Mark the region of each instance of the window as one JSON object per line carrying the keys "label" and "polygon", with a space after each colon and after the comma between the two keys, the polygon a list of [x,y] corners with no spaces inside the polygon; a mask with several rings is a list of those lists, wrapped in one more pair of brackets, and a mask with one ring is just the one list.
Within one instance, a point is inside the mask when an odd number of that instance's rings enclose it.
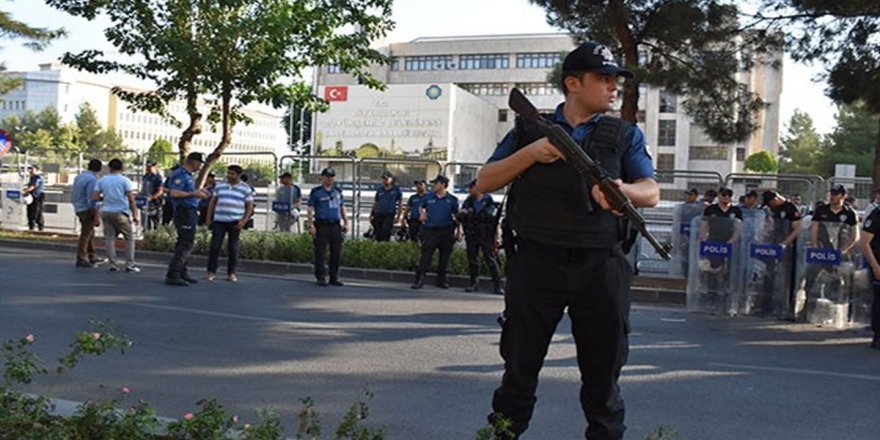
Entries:
{"label": "window", "polygon": [[675,95],[670,93],[665,90],[660,90],[659,97],[659,113],[675,113],[677,110],[677,98]]}
{"label": "window", "polygon": [[545,96],[550,95],[557,95],[561,93],[555,84],[549,83],[519,83],[515,86],[521,90],[524,95],[541,95]]}
{"label": "window", "polygon": [[551,68],[561,61],[561,53],[521,53],[516,55],[516,68]]}
{"label": "window", "polygon": [[501,122],[507,122],[508,120],[508,112],[506,109],[502,109],[498,111],[498,121]]}
{"label": "window", "polygon": [[736,160],[741,162],[745,160],[745,152],[746,152],[745,148],[737,148],[736,151]]}
{"label": "window", "polygon": [[390,70],[394,71],[398,71],[399,69],[399,64],[400,58],[398,57],[394,57],[392,58],[391,59]]}
{"label": "window", "polygon": [[452,56],[450,55],[437,55],[433,56],[423,56],[405,57],[404,70],[411,71],[440,70],[446,70],[453,67]]}
{"label": "window", "polygon": [[692,160],[727,160],[728,156],[728,151],[727,147],[719,146],[691,146],[689,149],[689,158]]}
{"label": "window", "polygon": [[658,140],[657,142],[658,146],[675,146],[676,142],[676,120],[660,120],[658,126]]}
{"label": "window", "polygon": [[459,58],[459,69],[464,70],[489,69],[507,69],[509,66],[509,54],[480,54],[478,55],[461,55]]}
{"label": "window", "polygon": [[464,84],[459,84],[460,87],[475,95],[488,96],[502,96],[507,95],[508,91],[507,83],[466,83]]}
{"label": "window", "polygon": [[337,74],[342,73],[342,71],[339,65],[331,64],[332,65],[327,65],[327,73],[330,74]]}
{"label": "window", "polygon": [[675,154],[670,154],[659,153],[657,156],[657,170],[673,170],[675,167]]}

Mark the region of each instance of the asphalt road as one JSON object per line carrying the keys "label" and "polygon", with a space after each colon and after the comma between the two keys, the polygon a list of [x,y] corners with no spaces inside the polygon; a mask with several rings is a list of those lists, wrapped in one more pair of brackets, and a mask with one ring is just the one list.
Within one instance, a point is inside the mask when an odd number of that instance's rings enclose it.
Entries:
{"label": "asphalt road", "polygon": [[[175,289],[162,285],[163,267],[145,264],[140,275],[73,268],[73,255],[58,252],[0,248],[0,340],[36,335],[35,349],[44,360],[61,356],[75,330],[85,328],[90,317],[116,320],[135,342],[128,354],[89,359],[67,376],[39,380],[34,389],[57,398],[83,400],[109,394],[125,385],[133,390],[132,398],[147,400],[164,416],[176,417],[193,410],[198,399],[212,395],[245,420],[254,420],[256,408],[268,407],[282,414],[290,436],[301,397],[312,396],[323,416],[326,433],[364,388],[375,394],[368,423],[387,426],[392,439],[472,439],[485,420],[493,390],[499,383],[503,368],[497,350],[499,329],[494,320],[502,305],[499,296],[427,289],[415,292],[402,285],[353,282],[342,288],[320,288],[305,278],[242,275],[238,285],[222,281]],[[640,439],[659,425],[677,428],[680,439],[879,439],[880,431],[880,352],[868,348],[868,334],[863,331],[837,331],[767,320],[687,314],[682,308],[635,305],[632,314],[631,356],[621,381],[627,405],[628,438]],[[577,402],[579,378],[566,319],[561,324],[542,373],[533,425],[524,439],[581,439],[585,423]]]}

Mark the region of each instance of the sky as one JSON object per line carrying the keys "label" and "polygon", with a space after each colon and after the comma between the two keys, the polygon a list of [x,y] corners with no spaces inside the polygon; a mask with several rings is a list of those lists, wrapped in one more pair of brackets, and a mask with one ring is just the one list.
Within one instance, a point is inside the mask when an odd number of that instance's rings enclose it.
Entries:
{"label": "sky", "polygon": [[[393,19],[397,24],[386,40],[390,42],[400,42],[426,36],[478,35],[557,32],[561,31],[547,24],[544,10],[523,0],[395,0],[393,8]],[[97,48],[111,55],[115,50],[105,39],[102,32],[108,22],[101,19],[91,22],[70,16],[47,6],[41,0],[17,0],[0,5],[16,19],[34,26],[53,28],[62,27],[68,31],[67,37],[54,43],[43,52],[33,52],[12,41],[4,41],[0,56],[9,70],[36,70],[39,64],[58,59],[65,53]],[[821,77],[822,67],[797,64],[787,57],[783,64],[783,92],[780,100],[782,131],[796,108],[812,115],[817,131],[828,134],[833,128],[836,107],[824,94],[825,84],[815,81]]]}

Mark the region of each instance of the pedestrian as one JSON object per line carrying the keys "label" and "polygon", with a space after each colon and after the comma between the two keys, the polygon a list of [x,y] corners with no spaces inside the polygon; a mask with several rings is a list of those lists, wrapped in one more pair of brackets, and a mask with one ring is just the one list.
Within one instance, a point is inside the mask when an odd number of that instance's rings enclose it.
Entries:
{"label": "pedestrian", "polygon": [[308,212],[309,232],[314,240],[315,253],[314,266],[316,279],[319,286],[327,286],[327,269],[325,265],[326,250],[329,246],[329,284],[335,286],[341,286],[345,285],[339,280],[339,264],[343,239],[343,234],[348,230],[348,221],[344,207],[342,191],[334,185],[335,171],[331,166],[321,171],[321,185],[316,187],[311,190],[308,201]]}
{"label": "pedestrian", "polygon": [[233,282],[237,281],[236,271],[239,255],[239,242],[240,232],[253,214],[254,206],[254,198],[249,186],[239,181],[244,169],[237,165],[229,165],[227,169],[227,182],[216,184],[208,209],[206,217],[206,224],[211,228],[212,234],[206,278],[208,282],[213,282],[217,269],[219,256],[225,235],[228,235],[228,241],[227,254],[228,258],[227,271],[227,280]]}
{"label": "pedestrian", "polygon": [[461,240],[460,224],[455,220],[459,210],[459,202],[457,197],[447,191],[449,180],[446,176],[439,175],[430,182],[433,186],[433,191],[422,200],[420,207],[420,218],[423,224],[421,230],[421,255],[419,264],[416,271],[413,289],[419,289],[423,287],[425,275],[430,267],[435,249],[439,251],[439,261],[437,272],[436,286],[445,289],[450,287],[447,281],[447,271],[454,243]]}
{"label": "pedestrian", "polygon": [[416,193],[410,196],[408,200],[402,216],[406,220],[407,235],[409,240],[413,242],[418,242],[420,238],[421,223],[420,216],[420,207],[422,200],[427,196],[426,187],[426,181],[423,179],[413,181],[416,188]]}
{"label": "pedestrian", "polygon": [[199,216],[198,225],[205,225],[208,208],[209,204],[214,192],[216,184],[215,180],[216,176],[213,172],[209,172],[206,177],[206,179],[202,189],[209,193],[209,198],[199,200],[198,207]]}
{"label": "pedestrian", "polygon": [[717,191],[713,189],[709,189],[704,192],[704,194],[702,202],[704,206],[704,208],[714,204],[718,195]]}
{"label": "pedestrian", "polygon": [[374,200],[370,216],[370,221],[373,228],[373,236],[376,241],[389,241],[393,230],[393,225],[398,224],[400,220],[402,193],[398,186],[394,184],[394,177],[388,170],[382,173],[382,185],[377,189]]}
{"label": "pedestrian", "polygon": [[36,228],[40,231],[44,230],[43,203],[45,198],[44,187],[44,178],[40,172],[39,166],[35,164],[31,164],[27,169],[29,173],[29,179],[27,184],[22,191],[25,195],[30,196],[30,202],[27,206],[27,217],[29,230],[32,231]]}
{"label": "pedestrian", "polygon": [[109,272],[115,272],[119,270],[116,260],[116,248],[115,244],[117,236],[121,234],[125,242],[125,271],[137,273],[141,271],[135,263],[135,236],[132,226],[136,227],[139,223],[139,216],[135,198],[135,187],[132,181],[122,174],[123,166],[122,160],[115,158],[108,162],[109,173],[96,182],[92,196],[92,200],[103,200],[101,215],[104,228],[105,247],[108,254]]}
{"label": "pedestrian", "polygon": [[476,179],[468,183],[468,191],[469,195],[462,204],[459,216],[460,221],[463,226],[466,244],[470,282],[469,286],[465,290],[469,292],[479,291],[479,254],[482,250],[484,261],[489,268],[495,294],[503,294],[497,259],[497,226],[495,220],[498,207],[490,194],[482,194],[476,191]]}
{"label": "pedestrian", "polygon": [[[248,183],[250,177],[246,174],[242,174],[240,178],[241,182],[247,185],[250,189],[252,195],[256,199],[256,191],[254,187]],[[254,228],[254,219],[252,216],[247,222],[244,228],[245,230],[249,230]]]}
{"label": "pedestrian", "polygon": [[204,164],[203,153],[194,152],[188,154],[183,165],[176,170],[169,178],[168,189],[173,204],[174,216],[173,220],[177,233],[177,240],[173,256],[170,262],[164,284],[176,286],[187,286],[198,282],[188,274],[187,260],[193,248],[198,218],[198,202],[210,197],[209,192],[203,189],[197,189],[192,174],[198,172]]}
{"label": "pedestrian", "polygon": [[162,177],[158,172],[156,161],[147,161],[145,173],[142,177],[141,191],[140,195],[146,199],[146,205],[144,208],[144,226],[145,230],[155,230],[161,223],[161,219],[164,189]]}
{"label": "pedestrian", "polygon": [[292,225],[297,224],[299,219],[301,202],[301,188],[293,183],[292,174],[288,171],[279,176],[281,185],[277,188],[273,209],[276,213],[276,229],[282,232],[290,232]]}
{"label": "pedestrian", "polygon": [[87,166],[87,171],[80,174],[75,178],[72,189],[72,204],[80,225],[80,233],[77,248],[76,267],[96,268],[103,260],[98,257],[94,248],[94,232],[96,227],[100,226],[100,212],[97,206],[97,201],[91,198],[98,180],[97,174],[101,171],[103,164],[99,159],[91,159]]}
{"label": "pedestrian", "polygon": [[875,209],[871,212],[871,216],[865,220],[861,238],[861,247],[866,261],[870,268],[871,280],[871,286],[873,293],[873,301],[871,310],[871,328],[873,332],[873,338],[870,347],[875,349],[880,350],[880,210]]}
{"label": "pedestrian", "polygon": [[175,164],[170,169],[163,183],[163,197],[162,220],[162,225],[169,225],[173,221],[174,215],[174,206],[170,192],[169,186],[172,175],[180,168],[180,164]]}
{"label": "pedestrian", "polygon": [[[607,197],[597,185],[591,188],[562,155],[538,129],[520,117],[512,131],[507,134],[478,175],[476,190],[481,193],[492,192],[512,182],[507,202],[507,215],[518,241],[507,270],[505,309],[500,346],[505,368],[500,387],[494,392],[490,422],[497,421],[497,413],[511,422],[512,436],[498,432],[500,439],[518,438],[527,428],[535,405],[538,375],[557,325],[567,308],[570,319],[582,384],[579,398],[588,422],[586,438],[594,440],[623,439],[625,408],[617,382],[628,352],[629,299],[632,265],[625,259],[625,250],[632,244],[621,219],[612,212]],[[632,77],[632,73],[618,67],[609,48],[595,43],[584,43],[566,56],[562,64],[561,83],[565,99],[547,119],[563,129],[603,167],[636,207],[653,207],[659,200],[659,188],[654,178],[652,160],[646,149],[644,134],[636,125],[602,114],[610,110],[619,93],[618,76]]]}

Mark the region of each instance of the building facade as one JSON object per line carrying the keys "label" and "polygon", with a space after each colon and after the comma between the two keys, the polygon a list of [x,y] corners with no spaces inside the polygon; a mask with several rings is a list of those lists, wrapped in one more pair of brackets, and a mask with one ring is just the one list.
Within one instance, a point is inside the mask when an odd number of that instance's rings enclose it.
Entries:
{"label": "building facade", "polygon": [[[513,125],[514,116],[507,106],[508,95],[513,86],[522,90],[541,111],[550,112],[564,99],[557,85],[548,81],[548,76],[564,54],[572,50],[576,45],[568,34],[530,34],[526,35],[509,35],[418,38],[410,42],[390,44],[380,49],[393,60],[390,65],[374,67],[371,73],[388,85],[451,83],[497,107],[497,120],[495,124],[496,143]],[[760,95],[765,105],[758,118],[759,127],[747,142],[725,145],[709,139],[685,112],[683,106],[685,97],[680,97],[657,88],[642,86],[640,90],[638,123],[645,133],[657,169],[718,172],[722,175],[742,171],[745,157],[764,149],[777,156],[782,68],[755,61],[749,71],[738,74],[737,79],[748,86],[751,91]],[[337,65],[318,68],[317,85],[322,86],[349,85],[358,83],[353,77],[342,72]],[[681,188],[689,184],[683,178],[660,182],[665,189]],[[781,51],[771,61],[782,60]]]}
{"label": "building facade", "polygon": [[[27,111],[39,112],[48,107],[56,108],[63,123],[75,123],[75,117],[83,103],[88,103],[94,110],[104,129],[113,128],[122,138],[127,148],[145,153],[155,140],[164,139],[170,142],[175,148],[183,129],[151,113],[134,111],[111,91],[115,86],[128,90],[140,90],[135,86],[63,66],[57,63],[48,63],[39,65],[40,70],[24,72],[8,72],[4,75],[20,77],[23,85],[0,98],[0,120],[12,114],[20,115]],[[287,136],[283,126],[283,111],[257,104],[244,107],[243,112],[254,121],[249,125],[240,124],[233,129],[233,141],[226,151],[231,156],[242,153],[240,162],[271,161],[273,156],[253,154],[261,152],[282,153],[286,151]],[[203,133],[195,137],[193,150],[208,153],[219,144],[221,135],[219,129],[213,131],[205,120]],[[188,120],[184,101],[175,101],[169,104],[169,112],[178,120],[185,124]],[[200,109],[205,116],[209,113],[208,104],[202,104]]]}

